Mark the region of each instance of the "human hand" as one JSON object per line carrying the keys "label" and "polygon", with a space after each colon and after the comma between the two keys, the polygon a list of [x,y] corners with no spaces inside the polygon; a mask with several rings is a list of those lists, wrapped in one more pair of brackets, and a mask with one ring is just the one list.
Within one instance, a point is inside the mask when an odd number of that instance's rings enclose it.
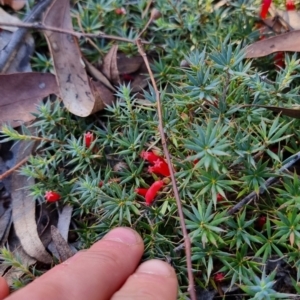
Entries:
{"label": "human hand", "polygon": [[150,260],[145,262],[138,266],[144,250],[143,242],[140,236],[134,231],[128,228],[116,228],[111,231],[89,249],[79,252],[66,261],[56,266],[27,286],[9,296],[8,287],[3,277],[0,277],[0,300],[8,296],[7,300],[22,300],[26,299],[35,300],[65,300],[69,299],[76,300],[105,300],[109,299],[116,300],[135,299],[160,300],[173,300],[177,298],[177,279],[174,269],[166,263],[158,260]]}

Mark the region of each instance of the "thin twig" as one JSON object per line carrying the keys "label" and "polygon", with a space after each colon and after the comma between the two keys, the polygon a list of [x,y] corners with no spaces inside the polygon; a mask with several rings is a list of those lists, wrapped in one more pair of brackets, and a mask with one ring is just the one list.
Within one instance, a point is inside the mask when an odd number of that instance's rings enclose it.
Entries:
{"label": "thin twig", "polygon": [[16,170],[20,167],[25,163],[27,162],[30,156],[27,156],[14,166],[13,167],[2,174],[0,176],[0,180],[2,180],[10,175]]}
{"label": "thin twig", "polygon": [[194,281],[192,269],[191,254],[191,242],[186,228],[182,206],[181,201],[176,183],[176,181],[171,161],[169,152],[167,147],[165,133],[164,133],[162,113],[161,103],[160,96],[151,68],[142,44],[141,40],[137,39],[136,43],[138,47],[138,50],[144,61],[146,66],[155,92],[157,104],[157,110],[159,122],[159,130],[165,157],[170,168],[170,175],[172,182],[172,186],[178,209],[178,213],[180,218],[180,224],[183,235],[184,242],[185,246],[186,259],[187,263],[187,268],[189,283],[188,291],[192,300],[196,300],[196,295],[194,287]]}
{"label": "thin twig", "polygon": [[[114,40],[118,41],[131,43],[135,43],[135,40],[125,38],[106,34],[101,32],[97,34],[85,33],[79,32],[72,30],[65,29],[49,26],[44,25],[41,23],[32,23],[18,22],[14,23],[8,22],[4,22],[0,21],[0,26],[4,26],[17,27],[32,29],[39,30],[46,30],[54,32],[69,34],[78,38],[84,37],[89,38],[101,38]],[[144,41],[143,40],[143,44],[150,44],[150,42]]]}
{"label": "thin twig", "polygon": [[[11,63],[17,54],[19,49],[24,43],[24,38],[28,32],[28,27],[23,27],[14,32],[10,40],[10,41],[0,53],[0,73],[5,73],[9,67]],[[25,22],[34,22],[40,19],[42,14],[52,2],[54,0],[45,0],[39,2],[35,5],[30,13],[25,17],[24,22],[21,22],[23,24],[30,24]],[[7,26],[13,26],[8,24]]]}
{"label": "thin twig", "polygon": [[[264,186],[259,188],[259,192],[258,193],[254,192],[252,192],[249,194],[238,203],[230,209],[228,210],[227,214],[230,215],[234,214],[247,204],[248,204],[253,200],[257,198],[266,191],[268,187],[279,181],[279,177],[272,177],[265,181],[265,182]],[[300,150],[298,153],[291,157],[290,157],[288,162],[279,169],[278,168],[278,173],[280,173],[286,170],[296,163],[300,158]]]}

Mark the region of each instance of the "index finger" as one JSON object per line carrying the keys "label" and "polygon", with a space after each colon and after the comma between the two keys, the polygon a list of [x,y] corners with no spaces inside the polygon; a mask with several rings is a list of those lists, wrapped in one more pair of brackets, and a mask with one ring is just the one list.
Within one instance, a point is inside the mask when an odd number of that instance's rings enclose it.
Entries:
{"label": "index finger", "polygon": [[88,250],[79,252],[63,263],[55,267],[24,288],[16,292],[6,299],[11,300],[21,300],[25,299],[38,300],[42,299],[45,300],[51,299],[62,300],[68,299],[77,300],[87,299],[92,300],[103,300],[110,299],[114,292],[118,290],[126,280],[135,270],[139,263],[143,253],[144,247],[141,237],[134,231],[128,228],[116,228],[108,233],[104,238],[95,244]]}

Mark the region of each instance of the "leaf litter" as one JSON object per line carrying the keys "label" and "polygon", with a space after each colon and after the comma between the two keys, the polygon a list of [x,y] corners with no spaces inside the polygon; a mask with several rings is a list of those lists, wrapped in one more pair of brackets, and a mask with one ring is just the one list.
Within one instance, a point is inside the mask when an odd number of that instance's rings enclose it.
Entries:
{"label": "leaf litter", "polygon": [[[83,57],[76,38],[70,35],[44,31],[54,64],[55,74],[32,72],[28,64],[30,56],[33,50],[23,52],[10,61],[6,70],[0,77],[0,127],[8,125],[14,127],[33,121],[35,117],[32,113],[43,99],[51,95],[60,97],[69,111],[78,116],[87,116],[113,103],[115,97],[116,85],[130,81],[133,92],[138,92],[147,86],[147,70],[141,56],[128,57],[122,53],[118,52],[118,45],[113,46],[103,60],[103,64],[100,69],[96,68]],[[63,261],[72,255],[76,250],[67,241],[73,207],[66,207],[57,210],[58,215],[53,214],[53,209],[49,210],[43,205],[36,204],[25,187],[34,183],[33,179],[27,180],[25,176],[14,171],[9,177],[5,179],[4,192],[11,196],[4,201],[6,207],[0,217],[0,223],[2,230],[1,245],[8,244],[11,250],[17,254],[24,265],[29,266],[38,262],[50,265],[52,259],[46,248],[58,259]],[[53,26],[72,30],[69,1],[53,1],[44,15],[43,23],[48,26]],[[12,148],[13,160],[2,161],[3,169],[0,173],[5,172],[7,166],[12,167],[29,155],[34,155],[34,146],[24,141]],[[7,281],[12,284],[14,277],[21,278],[25,272],[13,267],[9,268],[3,267],[3,273]],[[9,15],[1,9],[0,15],[5,16],[7,22],[18,24],[18,19]],[[18,32],[17,27],[2,27],[13,32]],[[17,66],[22,62],[27,61],[26,68],[21,69]],[[10,40],[3,40],[3,49]],[[25,35],[28,41],[33,38],[29,35]],[[28,49],[33,49],[33,45]]]}

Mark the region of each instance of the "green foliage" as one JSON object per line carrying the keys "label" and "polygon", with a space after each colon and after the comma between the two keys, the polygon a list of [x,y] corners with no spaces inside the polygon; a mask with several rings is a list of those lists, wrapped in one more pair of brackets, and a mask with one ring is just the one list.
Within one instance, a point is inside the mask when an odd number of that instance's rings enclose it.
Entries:
{"label": "green foliage", "polygon": [[288,297],[292,297],[295,296],[290,294],[284,293],[278,293],[273,289],[272,288],[275,282],[274,280],[275,278],[276,272],[274,271],[269,275],[267,276],[264,269],[261,279],[257,276],[253,276],[255,277],[251,280],[247,279],[243,281],[245,281],[246,285],[241,285],[242,290],[243,290],[249,295],[254,296],[251,300],[256,300],[287,299]]}
{"label": "green foliage", "polygon": [[[283,257],[295,273],[294,293],[300,278],[300,204],[300,181],[296,171],[278,174],[278,170],[290,155],[299,152],[300,122],[255,106],[242,106],[246,104],[270,105],[291,107],[300,103],[298,74],[300,66],[297,54],[285,53],[285,68],[276,69],[271,56],[263,60],[244,60],[244,47],[260,38],[255,28],[260,1],[252,0],[233,0],[214,10],[215,1],[173,0],[158,0],[153,4],[163,16],[152,22],[141,38],[152,42],[144,46],[151,59],[151,66],[158,85],[162,103],[164,128],[185,216],[185,221],[192,240],[192,263],[197,284],[203,288],[215,288],[213,273],[224,272],[229,289],[237,284],[251,299],[274,299],[287,296],[273,289],[276,270],[266,275],[264,265],[274,256]],[[148,163],[140,157],[141,151],[152,150],[162,154],[155,92],[151,84],[138,94],[132,93],[130,84],[117,87],[116,102],[101,112],[87,118],[72,116],[59,101],[47,101],[39,107],[30,131],[24,127],[19,132],[9,127],[4,127],[2,133],[4,140],[25,140],[38,142],[37,155],[29,159],[27,164],[21,168],[22,174],[35,179],[35,185],[28,187],[34,199],[42,203],[46,190],[54,190],[62,196],[62,203],[73,205],[80,248],[87,248],[115,226],[132,226],[143,236],[145,247],[144,259],[157,258],[171,261],[178,274],[180,299],[186,299],[187,290],[186,261],[184,251],[179,250],[183,238],[178,216],[178,210],[170,184],[166,184],[153,205],[147,208],[144,198],[134,191],[139,187],[147,188],[161,176],[147,172]],[[147,23],[150,13],[146,8],[149,0],[135,1],[75,0],[72,7],[72,19],[75,30],[93,33],[99,32],[134,39]],[[82,38],[79,42],[84,56],[92,63],[99,63],[115,41]],[[253,190],[257,195],[262,188],[268,189],[253,203],[249,203],[236,214],[229,217],[226,212]],[[48,53],[36,52],[33,58],[34,70],[51,71],[52,66]],[[137,46],[132,43],[118,42],[119,50],[129,56],[137,56]],[[90,147],[86,147],[83,136],[87,132],[93,133],[94,139]],[[281,180],[273,187],[266,187],[266,180],[281,175]],[[267,221],[262,226],[259,222],[260,215]],[[118,14],[115,10],[121,8],[127,13]]]}

